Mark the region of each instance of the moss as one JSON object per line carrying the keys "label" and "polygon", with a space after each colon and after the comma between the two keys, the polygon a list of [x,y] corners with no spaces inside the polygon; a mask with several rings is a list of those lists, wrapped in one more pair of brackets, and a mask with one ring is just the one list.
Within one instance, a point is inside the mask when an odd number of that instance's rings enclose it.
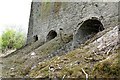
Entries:
{"label": "moss", "polygon": [[[81,54],[82,55],[83,51],[79,49],[76,50],[70,53],[65,56],[59,57],[60,58],[56,57],[55,57],[49,60],[50,61],[46,61],[44,62],[48,65],[45,66],[53,65],[56,69],[57,68],[57,64],[61,65],[62,66],[62,70],[61,70],[54,72],[54,74],[51,74],[51,76],[55,76],[53,75],[56,74],[58,77],[63,77],[64,75],[74,77],[81,77],[81,76],[84,77],[82,73],[81,72],[81,66],[72,66],[71,67],[68,65],[73,64],[74,65],[74,61],[77,59],[79,60],[80,59],[78,56],[75,55]],[[30,73],[35,73],[34,77],[37,73],[38,74],[43,76],[47,76],[48,74],[48,67],[45,71],[45,69],[39,69],[41,64],[42,65],[45,63],[41,63],[36,70],[33,70],[35,71]],[[76,73],[80,73],[80,75],[79,74],[75,76],[75,74],[78,74]],[[40,72],[42,74],[39,74]],[[81,51],[82,53],[80,53]],[[75,58],[77,57],[79,58]]]}
{"label": "moss", "polygon": [[[43,72],[42,73],[44,73],[45,75],[46,70],[45,70],[48,63],[47,61],[46,63],[42,63],[36,66],[36,68],[34,68],[34,69],[29,72],[31,73],[29,73],[31,77],[34,77],[40,75],[42,70]],[[42,76],[43,76],[43,75],[42,74]]]}
{"label": "moss", "polygon": [[[62,62],[59,60],[57,58],[56,56],[51,62],[51,63],[48,63],[48,61],[45,61],[45,63],[41,63],[38,65],[37,63],[39,62],[39,58],[46,56],[51,53],[59,49],[67,43],[71,41],[72,39],[71,35],[66,35],[65,37],[64,35],[65,42],[63,43],[62,44],[59,37],[57,37],[54,39],[48,42],[35,50],[35,52],[38,57],[33,59],[33,57],[32,59],[30,54],[32,53],[22,54],[22,53],[14,55],[10,57],[5,58],[4,60],[4,64],[8,65],[6,67],[5,69],[4,67],[5,74],[3,75],[10,75],[9,68],[13,67],[14,69],[15,67],[16,72],[12,72],[14,73],[18,76],[22,76],[22,77],[28,74],[32,76],[32,77],[39,76],[39,74],[44,75],[42,76],[46,76],[48,75],[48,71],[46,71],[44,72],[45,69],[42,69],[47,66],[49,66],[53,61],[55,64],[54,60],[55,62],[57,59],[59,64],[59,61]],[[31,71],[31,67],[34,65],[36,65],[36,68],[32,70]],[[39,73],[42,71],[43,74]],[[5,73],[8,72],[8,74]],[[29,46],[32,47],[34,46]]]}
{"label": "moss", "polygon": [[21,64],[25,62],[25,60],[23,59],[16,59],[18,60],[14,60],[13,63],[17,64]]}
{"label": "moss", "polygon": [[54,11],[55,15],[58,15],[59,13],[59,9],[60,11],[61,5],[63,3],[59,2],[55,2],[54,5]]}
{"label": "moss", "polygon": [[[9,67],[4,67],[5,75],[9,76],[11,72],[8,71],[10,68],[14,66],[15,70],[16,68],[15,72],[12,72],[18,76],[22,76],[23,77],[28,74],[31,77],[41,77],[39,78],[53,77],[56,75],[59,77],[63,77],[65,74],[65,77],[69,77],[74,78],[74,77],[85,78],[85,74],[82,72],[81,68],[85,68],[83,69],[88,73],[90,77],[92,76],[93,78],[96,74],[96,77],[105,77],[103,78],[110,77],[118,77],[120,70],[119,62],[120,62],[119,58],[120,56],[116,55],[120,53],[120,49],[114,50],[114,52],[109,52],[112,54],[105,56],[107,55],[101,55],[101,54],[96,56],[89,48],[86,48],[84,47],[89,45],[89,43],[85,45],[84,45],[79,48],[69,52],[66,54],[65,55],[52,57],[50,60],[49,58],[47,59],[39,60],[39,58],[45,58],[43,57],[59,49],[72,40],[73,35],[66,35],[68,36],[64,36],[64,42],[61,42],[59,37],[57,37],[50,41],[38,48],[33,51],[36,53],[36,57],[35,58],[31,58],[30,53],[26,54],[18,54],[14,56],[10,57],[7,58],[5,64]],[[58,69],[58,65],[62,68],[54,72],[53,73],[49,71],[49,67],[50,65],[54,65],[52,66],[56,68],[54,69]],[[93,62],[95,61],[90,61],[86,62],[85,59],[86,58],[93,58],[96,60],[100,60],[100,63],[99,61]],[[30,68],[34,65],[37,66],[33,69]],[[91,66],[92,64],[92,68]],[[41,61],[43,62],[40,62]]]}
{"label": "moss", "polygon": [[[104,78],[108,77],[112,77],[110,78],[115,77],[115,78],[119,77],[120,73],[120,67],[118,63],[118,59],[117,58],[119,56],[116,56],[116,57],[115,56],[113,60],[112,58],[104,61],[100,63],[97,63],[95,66],[94,71],[93,69],[93,74],[94,74],[98,77],[99,76],[100,77],[104,77]],[[112,62],[112,63],[111,64],[111,62]],[[104,74],[104,75],[103,76],[103,74]]]}
{"label": "moss", "polygon": [[[44,19],[51,15],[51,12],[53,16],[58,16],[62,3],[60,2],[53,2],[55,3],[47,2],[43,2],[41,6],[41,18]],[[53,10],[53,14],[52,12]],[[52,6],[53,6],[53,7],[52,8]]]}
{"label": "moss", "polygon": [[100,74],[107,73],[110,71],[110,63],[108,62],[104,62],[104,63],[96,65],[95,70],[98,70],[98,72],[102,73]]}
{"label": "moss", "polygon": [[[117,54],[118,52],[118,63],[120,64],[120,53],[119,55],[120,51],[120,46],[116,51]],[[119,66],[120,66],[120,65],[119,65]]]}
{"label": "moss", "polygon": [[41,5],[41,19],[43,19],[50,15],[51,3],[49,2],[43,2]]}
{"label": "moss", "polygon": [[39,70],[32,70],[30,73],[31,78],[32,77],[35,77],[40,76],[38,77],[42,76],[40,77],[44,78],[48,76],[49,76],[49,68],[50,67],[46,66],[40,69],[39,68],[38,66],[37,69]]}
{"label": "moss", "polygon": [[49,66],[44,67],[43,69],[41,69],[40,73],[44,73],[45,74],[41,76],[44,77],[50,76],[49,75]]}
{"label": "moss", "polygon": [[74,73],[73,72],[70,68],[64,67],[65,68],[61,70],[58,76],[63,77],[61,76],[67,75],[65,76],[70,76]]}
{"label": "moss", "polygon": [[61,42],[61,41],[59,37],[57,37],[54,39],[41,46],[37,51],[38,52],[39,52],[41,56],[49,53],[49,54],[59,49],[64,46],[64,45],[72,40],[72,36],[71,38],[72,35],[68,35],[64,36],[64,42]]}
{"label": "moss", "polygon": [[78,77],[83,78],[85,77],[82,72],[81,70],[81,66],[74,66],[76,67],[72,68],[73,74],[70,76],[74,77]]}

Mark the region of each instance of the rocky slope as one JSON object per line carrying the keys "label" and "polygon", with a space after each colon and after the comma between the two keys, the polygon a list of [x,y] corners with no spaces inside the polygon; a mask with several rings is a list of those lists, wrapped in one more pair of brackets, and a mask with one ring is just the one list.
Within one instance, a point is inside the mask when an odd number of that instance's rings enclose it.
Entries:
{"label": "rocky slope", "polygon": [[120,65],[118,64],[119,62],[119,55],[120,51],[119,44],[118,26],[117,26],[113,28],[109,28],[100,32],[97,34],[92,38],[88,40],[83,44],[80,45],[80,47],[74,49],[73,50],[71,46],[72,36],[71,34],[67,35],[64,35],[64,41],[65,42],[61,41],[60,37],[57,37],[50,41],[46,43],[38,41],[29,45],[28,45],[21,49],[14,52],[10,55],[3,57],[2,58],[3,63],[2,61],[3,66],[2,71],[3,69],[3,77],[14,77],[18,78],[19,77],[24,78],[22,77],[41,78],[49,78],[47,77],[53,78],[57,77],[62,78],[84,78],[86,77],[85,73],[88,74],[89,78],[118,78],[120,74]]}

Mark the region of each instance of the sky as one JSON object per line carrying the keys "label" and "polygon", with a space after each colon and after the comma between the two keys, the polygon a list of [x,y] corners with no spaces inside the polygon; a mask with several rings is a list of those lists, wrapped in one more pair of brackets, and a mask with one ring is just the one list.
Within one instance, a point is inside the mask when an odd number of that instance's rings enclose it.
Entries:
{"label": "sky", "polygon": [[30,13],[30,9],[32,0],[0,0],[0,36],[6,28],[10,28],[10,29],[12,28],[13,29],[27,33],[28,27],[29,17]]}
{"label": "sky", "polygon": [[[29,17],[30,13],[30,9],[32,0],[0,0],[0,36],[6,28],[11,28],[19,31],[23,31],[23,32],[27,33],[28,27]],[[112,0],[102,0],[105,1],[114,1]],[[118,0],[113,0],[116,1],[120,1]],[[42,1],[46,1],[45,0],[42,0]],[[47,1],[48,1],[50,0],[46,0]]]}

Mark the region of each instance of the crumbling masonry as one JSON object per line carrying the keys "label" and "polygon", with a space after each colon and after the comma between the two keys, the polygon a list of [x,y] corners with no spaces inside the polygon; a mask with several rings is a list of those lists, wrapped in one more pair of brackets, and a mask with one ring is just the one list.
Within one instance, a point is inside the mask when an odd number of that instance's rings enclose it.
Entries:
{"label": "crumbling masonry", "polygon": [[31,12],[30,16],[28,33],[27,38],[27,44],[40,40],[46,42],[50,40],[56,38],[54,37],[60,36],[60,31],[61,29],[64,33],[62,34],[73,34],[73,46],[75,46],[78,44],[84,43],[85,41],[93,36],[100,31],[101,31],[109,27],[112,27],[118,25],[118,3],[116,2],[32,2],[31,8]]}

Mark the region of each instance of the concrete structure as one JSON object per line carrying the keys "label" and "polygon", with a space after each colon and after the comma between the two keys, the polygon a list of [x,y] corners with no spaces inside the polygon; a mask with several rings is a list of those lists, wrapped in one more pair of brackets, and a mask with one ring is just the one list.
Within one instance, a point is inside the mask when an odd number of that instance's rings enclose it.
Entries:
{"label": "concrete structure", "polygon": [[98,32],[103,30],[109,27],[112,27],[118,25],[118,3],[116,2],[32,2],[31,7],[31,12],[30,16],[28,33],[27,38],[27,44],[28,44],[35,41],[40,40],[45,42],[50,40],[60,35],[60,33],[61,29],[64,33],[64,34],[68,34],[72,33],[73,35],[73,45],[80,43],[80,44],[85,42],[85,40],[91,37]]}

